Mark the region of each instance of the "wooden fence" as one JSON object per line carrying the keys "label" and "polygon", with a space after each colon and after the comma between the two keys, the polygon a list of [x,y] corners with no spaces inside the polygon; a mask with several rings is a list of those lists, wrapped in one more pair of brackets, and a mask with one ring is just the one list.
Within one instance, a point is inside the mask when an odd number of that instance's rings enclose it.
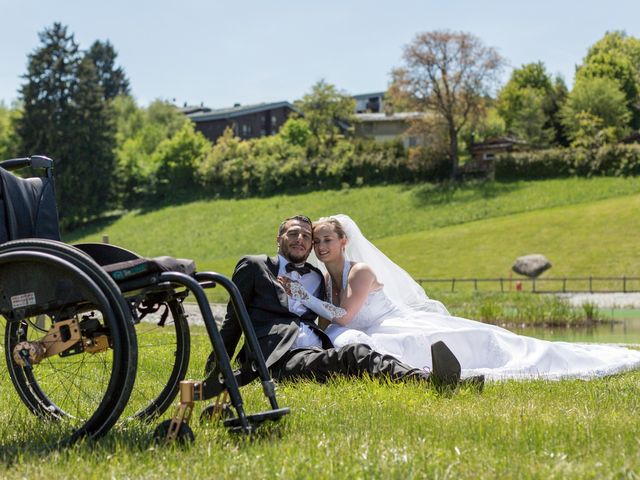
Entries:
{"label": "wooden fence", "polygon": [[420,278],[416,279],[428,292],[433,285],[442,285],[452,292],[473,290],[490,292],[527,291],[538,293],[611,293],[618,292],[629,293],[640,292],[640,277],[602,277],[590,276],[588,277],[554,277],[533,279],[524,277],[474,278],[456,278],[442,279]]}

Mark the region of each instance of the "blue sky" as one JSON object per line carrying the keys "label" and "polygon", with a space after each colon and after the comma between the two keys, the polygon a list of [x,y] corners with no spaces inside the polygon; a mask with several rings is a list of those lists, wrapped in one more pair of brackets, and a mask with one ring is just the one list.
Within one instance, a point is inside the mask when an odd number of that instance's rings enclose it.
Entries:
{"label": "blue sky", "polygon": [[630,35],[640,37],[640,0],[527,1],[417,0],[370,1],[358,0],[256,0],[220,1],[114,0],[97,2],[92,0],[0,0],[0,101],[8,103],[17,98],[28,56],[39,44],[37,33],[57,21],[67,25],[82,48],[88,48],[95,39],[110,40],[119,54],[118,60],[130,79],[133,94],[142,106],[157,98],[173,100],[178,104],[204,104],[214,108],[267,101],[294,100],[306,93],[315,82],[323,78],[350,94],[373,92],[386,89],[391,69],[401,63],[402,48],[419,32],[442,29],[470,32],[498,50],[510,64],[503,74],[506,81],[511,69],[530,62],[543,61],[552,74],[560,73],[571,86],[575,64],[580,63],[588,48],[609,30],[624,30]]}

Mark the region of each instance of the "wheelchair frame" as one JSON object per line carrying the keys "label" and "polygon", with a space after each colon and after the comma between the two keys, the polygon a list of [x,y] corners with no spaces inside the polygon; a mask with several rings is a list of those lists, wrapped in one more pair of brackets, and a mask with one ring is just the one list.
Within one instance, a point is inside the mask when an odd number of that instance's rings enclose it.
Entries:
{"label": "wheelchair frame", "polygon": [[[7,320],[5,337],[7,362],[12,380],[23,402],[35,415],[57,419],[65,414],[42,389],[48,380],[38,383],[33,367],[45,359],[55,361],[76,355],[93,359],[108,350],[103,370],[111,369],[106,389],[97,410],[86,421],[75,426],[58,443],[67,444],[86,436],[96,438],[107,432],[116,422],[129,401],[137,368],[138,348],[134,324],[140,321],[138,311],[144,313],[163,303],[184,331],[178,342],[188,342],[188,326],[181,303],[190,292],[194,296],[201,313],[216,361],[216,367],[202,381],[184,380],[189,358],[188,347],[179,367],[174,366],[169,381],[157,398],[136,416],[142,419],[154,418],[164,412],[180,390],[180,399],[173,418],[160,424],[156,430],[156,437],[165,441],[192,439],[193,435],[188,425],[195,402],[219,397],[217,403],[207,409],[221,417],[230,415],[234,409],[236,415],[223,421],[230,432],[250,433],[265,420],[277,420],[289,413],[289,409],[278,407],[275,390],[247,310],[237,288],[230,279],[216,272],[182,272],[173,270],[156,259],[145,259],[132,252],[113,245],[95,244],[68,245],[51,238],[45,239],[16,235],[8,226],[9,241],[0,245],[0,314]],[[246,383],[248,377],[234,372],[205,293],[205,288],[215,288],[218,284],[227,291],[243,332],[253,371],[260,380],[270,409],[250,415],[245,412],[240,387]],[[47,181],[53,183],[53,161],[43,155],[0,162],[0,169],[11,170],[26,167],[44,170]],[[144,275],[131,275],[133,269],[110,269],[115,263],[132,261]],[[11,200],[0,187],[0,207],[10,214]],[[30,317],[49,316],[50,328],[40,328]],[[28,333],[38,331],[41,336],[28,340]],[[115,282],[120,276],[125,281]]]}

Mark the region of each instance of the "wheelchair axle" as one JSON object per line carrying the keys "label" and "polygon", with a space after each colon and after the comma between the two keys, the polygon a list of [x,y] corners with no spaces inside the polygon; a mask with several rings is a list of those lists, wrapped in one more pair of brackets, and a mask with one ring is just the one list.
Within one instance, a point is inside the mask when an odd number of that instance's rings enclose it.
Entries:
{"label": "wheelchair axle", "polygon": [[66,320],[57,322],[52,326],[44,337],[39,340],[33,341],[22,341],[15,345],[13,352],[13,360],[20,366],[25,367],[40,363],[43,359],[61,353],[77,344],[82,338],[79,325],[77,319],[73,318]]}

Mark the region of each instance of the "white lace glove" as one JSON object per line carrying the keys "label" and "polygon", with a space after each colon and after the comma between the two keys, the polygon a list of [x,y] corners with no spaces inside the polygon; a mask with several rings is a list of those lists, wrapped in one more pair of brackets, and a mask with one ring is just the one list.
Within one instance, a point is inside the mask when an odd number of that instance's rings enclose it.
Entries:
{"label": "white lace glove", "polygon": [[301,283],[294,281],[287,282],[290,296],[295,299],[300,301],[304,306],[310,309],[320,316],[332,321],[344,317],[347,313],[345,309],[336,306],[330,303],[321,300],[309,294],[309,293]]}

